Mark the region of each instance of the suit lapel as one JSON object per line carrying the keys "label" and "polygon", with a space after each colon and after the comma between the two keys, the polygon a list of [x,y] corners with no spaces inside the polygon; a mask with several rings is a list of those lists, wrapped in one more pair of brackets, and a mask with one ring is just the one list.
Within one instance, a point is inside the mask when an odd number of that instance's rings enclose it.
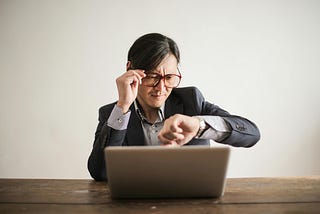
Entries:
{"label": "suit lapel", "polygon": [[134,105],[130,105],[132,106],[130,107],[131,113],[130,118],[127,130],[127,138],[128,146],[140,146],[144,145],[144,136],[142,127],[140,119],[139,119],[135,110]]}
{"label": "suit lapel", "polygon": [[180,113],[180,114],[183,113],[183,105],[180,101],[179,99],[175,99],[173,94],[171,94],[168,98],[165,104],[165,114],[164,116],[166,119],[175,114]]}

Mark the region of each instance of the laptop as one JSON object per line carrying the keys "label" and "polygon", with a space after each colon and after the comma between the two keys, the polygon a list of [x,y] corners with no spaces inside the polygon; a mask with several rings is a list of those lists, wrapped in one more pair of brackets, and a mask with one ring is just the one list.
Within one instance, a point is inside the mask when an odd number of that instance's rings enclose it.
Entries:
{"label": "laptop", "polygon": [[216,198],[223,195],[227,170],[230,151],[229,147],[190,146],[176,147],[153,146],[132,146],[128,147],[106,147],[104,151],[105,155],[108,183],[110,190],[112,199],[155,198],[206,198],[211,197]]}

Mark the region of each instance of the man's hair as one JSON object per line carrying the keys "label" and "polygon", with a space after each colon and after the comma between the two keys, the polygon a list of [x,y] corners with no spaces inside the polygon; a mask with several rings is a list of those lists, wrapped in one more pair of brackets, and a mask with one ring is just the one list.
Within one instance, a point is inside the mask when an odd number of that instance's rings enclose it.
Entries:
{"label": "man's hair", "polygon": [[146,71],[151,71],[157,68],[163,59],[169,54],[173,54],[177,60],[178,64],[180,61],[180,53],[177,44],[170,38],[158,33],[151,33],[142,36],[135,41],[129,50],[128,55],[128,59],[131,63],[130,69],[142,69]]}

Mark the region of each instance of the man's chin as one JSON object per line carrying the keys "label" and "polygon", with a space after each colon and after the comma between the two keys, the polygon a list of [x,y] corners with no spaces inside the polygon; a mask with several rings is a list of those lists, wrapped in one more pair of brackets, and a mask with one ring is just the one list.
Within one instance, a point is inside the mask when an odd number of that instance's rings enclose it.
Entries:
{"label": "man's chin", "polygon": [[151,106],[156,109],[157,109],[161,108],[162,104],[159,104]]}
{"label": "man's chin", "polygon": [[161,98],[157,98],[152,100],[154,102],[151,103],[153,107],[154,105],[155,109],[157,107],[158,108],[162,106],[164,104],[165,100],[162,96]]}
{"label": "man's chin", "polygon": [[151,106],[154,108],[160,108],[164,103],[164,101],[160,102],[155,102],[150,105]]}

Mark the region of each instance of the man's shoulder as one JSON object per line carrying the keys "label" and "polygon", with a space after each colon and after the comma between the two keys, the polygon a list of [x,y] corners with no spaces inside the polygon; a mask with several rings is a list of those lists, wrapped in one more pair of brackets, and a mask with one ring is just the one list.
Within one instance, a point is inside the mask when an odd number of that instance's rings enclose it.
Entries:
{"label": "man's shoulder", "polygon": [[190,98],[195,97],[193,98],[202,97],[202,94],[198,88],[193,86],[189,86],[191,87],[186,87],[174,88],[172,91],[172,96],[181,97],[182,99],[186,98]]}
{"label": "man's shoulder", "polygon": [[190,95],[192,94],[196,94],[200,93],[199,89],[198,88],[193,86],[188,86],[190,87],[184,87],[174,88],[172,91],[173,94],[181,95],[190,94]]}
{"label": "man's shoulder", "polygon": [[[174,88],[169,98],[169,99],[174,102],[182,102],[182,103],[191,105],[192,104],[197,104],[201,103],[204,99],[203,95],[197,87],[191,86],[192,87],[188,87]],[[176,101],[173,101],[174,100]]]}
{"label": "man's shoulder", "polygon": [[108,111],[110,114],[113,109],[116,103],[117,102],[113,102],[113,103],[108,104],[100,107],[99,110],[99,112],[107,113]]}
{"label": "man's shoulder", "polygon": [[194,87],[181,87],[179,88],[175,88],[173,89],[171,94],[166,103],[167,106],[168,104],[168,108],[176,109],[175,108],[182,110],[181,111],[183,112],[178,112],[187,115],[195,115],[200,114],[202,105],[204,99],[201,93],[198,88]]}

